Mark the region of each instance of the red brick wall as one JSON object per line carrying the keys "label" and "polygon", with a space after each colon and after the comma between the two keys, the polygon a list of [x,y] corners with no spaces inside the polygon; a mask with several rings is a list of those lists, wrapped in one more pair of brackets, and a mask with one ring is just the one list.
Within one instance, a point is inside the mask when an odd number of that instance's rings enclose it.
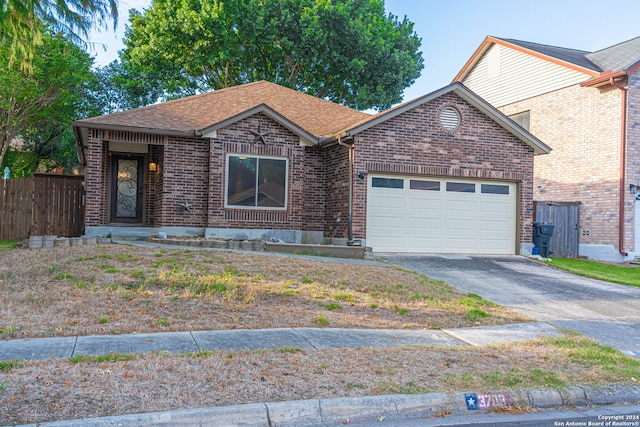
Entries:
{"label": "red brick wall", "polygon": [[[191,138],[185,138],[169,137],[164,149],[162,168],[162,203],[158,210],[161,212],[161,220],[157,225],[164,226],[178,226],[205,227],[207,219],[208,195],[209,144],[206,140]],[[190,213],[182,210],[179,205],[189,203],[193,207]]]}
{"label": "red brick wall", "polygon": [[[325,236],[331,236],[332,231],[335,238],[348,238],[348,209],[349,189],[348,185],[349,155],[348,148],[335,143],[329,146],[324,149],[324,160],[325,164],[324,168],[326,175],[326,204],[325,225],[324,232]],[[338,217],[342,220],[335,226],[335,221]]]}
{"label": "red brick wall", "polygon": [[[440,176],[445,177],[462,177],[520,182],[519,221],[521,242],[532,242],[532,232],[533,150],[455,94],[449,93],[386,121],[355,136],[355,159],[354,176],[359,171]],[[366,199],[367,181],[354,177],[354,239],[366,238]],[[440,127],[439,113],[445,106],[454,106],[461,114],[461,126],[454,132],[446,131]]]}
{"label": "red brick wall", "polygon": [[109,162],[108,151],[108,143],[102,141],[102,132],[99,130],[93,130],[89,129],[88,136],[87,164],[85,177],[86,187],[86,195],[85,226],[95,226],[106,224],[108,220],[108,194],[109,188],[108,175]]}

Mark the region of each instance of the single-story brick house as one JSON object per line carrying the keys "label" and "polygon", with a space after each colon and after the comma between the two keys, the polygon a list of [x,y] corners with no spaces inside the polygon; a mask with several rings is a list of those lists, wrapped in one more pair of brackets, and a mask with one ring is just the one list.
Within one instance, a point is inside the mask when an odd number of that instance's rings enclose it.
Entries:
{"label": "single-story brick house", "polygon": [[531,250],[532,228],[533,156],[548,153],[550,148],[458,82],[378,114],[370,115],[264,81],[260,81],[109,115],[76,121],[73,125],[86,178],[86,235],[103,235],[127,227],[132,231],[245,239],[280,239],[286,242],[366,244],[378,252],[525,254]]}

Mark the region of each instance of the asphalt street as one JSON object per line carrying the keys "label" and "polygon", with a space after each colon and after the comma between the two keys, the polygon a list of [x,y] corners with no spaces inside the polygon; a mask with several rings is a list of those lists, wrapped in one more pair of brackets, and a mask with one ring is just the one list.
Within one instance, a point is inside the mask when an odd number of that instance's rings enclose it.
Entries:
{"label": "asphalt street", "polygon": [[518,256],[501,256],[487,257],[477,256],[435,255],[431,256],[393,255],[384,258],[403,268],[421,273],[431,278],[443,280],[461,291],[478,294],[487,300],[502,305],[536,320],[548,322],[558,327],[575,331],[628,354],[640,357],[640,287],[616,284],[580,277],[527,258]]}

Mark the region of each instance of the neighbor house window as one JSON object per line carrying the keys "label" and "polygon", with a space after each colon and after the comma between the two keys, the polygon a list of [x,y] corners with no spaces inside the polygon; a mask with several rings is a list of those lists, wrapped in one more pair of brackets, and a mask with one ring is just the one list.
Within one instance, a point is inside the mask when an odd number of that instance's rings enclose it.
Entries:
{"label": "neighbor house window", "polygon": [[227,181],[226,206],[230,207],[251,208],[286,208],[287,180],[287,159],[234,155],[228,155],[227,160]]}
{"label": "neighbor house window", "polygon": [[530,111],[527,111],[519,113],[512,115],[508,117],[510,118],[523,128],[528,131],[530,131]]}

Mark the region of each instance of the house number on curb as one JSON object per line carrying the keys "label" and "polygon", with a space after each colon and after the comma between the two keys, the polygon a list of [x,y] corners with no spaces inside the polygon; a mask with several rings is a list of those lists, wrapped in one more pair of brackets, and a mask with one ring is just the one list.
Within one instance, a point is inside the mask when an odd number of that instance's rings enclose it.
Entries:
{"label": "house number on curb", "polygon": [[508,393],[465,393],[464,395],[466,404],[468,410],[484,410],[497,407],[509,405],[510,401]]}

